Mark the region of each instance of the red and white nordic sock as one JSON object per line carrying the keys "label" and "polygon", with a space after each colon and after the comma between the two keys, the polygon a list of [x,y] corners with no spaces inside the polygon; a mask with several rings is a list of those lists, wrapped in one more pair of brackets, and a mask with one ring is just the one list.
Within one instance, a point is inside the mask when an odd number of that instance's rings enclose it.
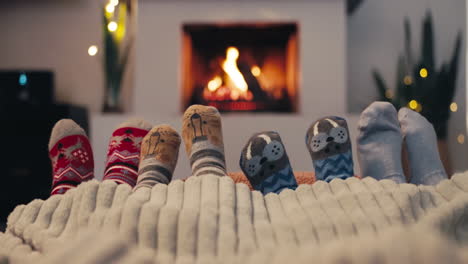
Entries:
{"label": "red and white nordic sock", "polygon": [[51,195],[59,194],[63,194],[70,189],[75,187],[84,181],[90,180],[94,178],[94,165],[93,154],[91,146],[85,132],[80,126],[70,119],[62,119],[56,123],[52,130],[49,145],[49,156],[52,163],[53,175]]}
{"label": "red and white nordic sock", "polygon": [[118,128],[114,131],[110,140],[107,154],[107,158],[103,180],[112,180],[119,184],[124,183],[128,184],[132,187],[134,187],[137,181],[138,175],[138,168],[140,156],[141,144],[143,139],[152,127],[148,122],[140,119],[134,119],[125,122],[118,126]]}

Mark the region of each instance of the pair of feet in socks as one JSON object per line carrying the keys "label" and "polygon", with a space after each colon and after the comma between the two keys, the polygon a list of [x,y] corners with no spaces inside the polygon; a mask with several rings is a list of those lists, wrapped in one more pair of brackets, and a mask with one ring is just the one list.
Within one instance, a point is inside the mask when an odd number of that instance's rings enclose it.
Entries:
{"label": "pair of feet in socks", "polygon": [[361,115],[358,128],[359,132],[357,140],[357,147],[362,176],[371,176],[377,179],[391,179],[398,183],[402,183],[406,182],[406,178],[403,172],[401,156],[403,141],[406,145],[411,176],[410,183],[417,184],[434,185],[447,177],[439,156],[437,145],[437,138],[432,125],[421,115],[407,108],[402,108],[397,112],[395,108],[389,103],[385,102],[375,102],[365,109]]}
{"label": "pair of feet in socks", "polygon": [[[200,176],[208,174],[220,176],[227,176],[226,170],[221,120],[220,114],[216,108],[200,105],[193,105],[185,111],[183,116],[182,131],[182,137],[190,163],[192,172],[192,176]],[[141,151],[138,175],[138,180],[135,189],[145,186],[150,188],[158,183],[162,183],[167,184],[171,181],[173,172],[177,163],[179,148],[181,141],[179,134],[171,127],[167,125],[161,125],[153,128],[143,140]]]}
{"label": "pair of feet in socks", "polygon": [[[62,119],[54,126],[49,143],[49,155],[52,163],[53,175],[51,195],[62,194],[72,188],[74,188],[82,182],[90,180],[94,178],[94,165],[93,152],[88,138],[84,130],[78,125],[70,119]],[[143,139],[148,133],[152,126],[145,121],[136,119],[125,122],[118,126],[112,134],[109,143],[103,180],[111,180],[119,184],[127,184],[133,187],[136,183],[138,175],[138,169],[140,158],[140,151]]]}
{"label": "pair of feet in socks", "polygon": [[[110,180],[132,186],[135,190],[141,187],[151,187],[157,183],[170,183],[177,161],[181,138],[175,130],[168,125],[160,125],[153,127],[147,122],[142,120],[133,120],[123,123],[113,132],[109,145],[105,170],[103,180]],[[65,119],[58,122],[53,128],[49,145],[49,153],[53,169],[52,195],[65,193],[68,189],[76,187],[80,183],[94,178],[94,163],[92,149],[84,130],[71,120]],[[183,117],[182,135],[192,168],[192,175],[197,176],[211,174],[222,176],[226,175],[223,140],[220,115],[216,108],[197,105],[188,108]]]}
{"label": "pair of feet in socks", "polygon": [[[296,189],[297,183],[283,143],[278,133],[271,131],[254,134],[248,141],[242,151],[240,161],[240,166],[242,170],[247,177],[254,189],[260,191],[264,194],[272,192],[279,193],[285,189]],[[314,166],[316,179],[328,182],[336,178],[345,179],[354,175],[351,145],[348,128],[345,119],[334,116],[330,116],[319,119],[311,125],[306,134],[306,146],[310,153]]]}

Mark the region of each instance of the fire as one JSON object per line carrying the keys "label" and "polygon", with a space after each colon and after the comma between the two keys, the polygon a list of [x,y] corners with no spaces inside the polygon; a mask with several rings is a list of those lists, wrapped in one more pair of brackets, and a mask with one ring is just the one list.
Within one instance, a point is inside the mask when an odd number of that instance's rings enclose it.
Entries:
{"label": "fire", "polygon": [[260,76],[261,72],[261,69],[257,66],[256,65],[251,68],[251,73],[256,77]]}
{"label": "fire", "polygon": [[217,76],[211,80],[209,81],[208,86],[207,85],[209,91],[212,92],[216,91],[222,84],[222,80],[221,77]]}
{"label": "fire", "polygon": [[[214,76],[208,83],[203,93],[204,99],[211,101],[224,101],[229,100],[236,101],[240,100],[253,101],[253,93],[248,89],[248,85],[237,65],[237,61],[239,57],[239,50],[235,47],[229,47],[226,51],[226,57],[220,65],[226,75],[224,79],[219,75]],[[253,75],[259,75],[261,71],[258,66],[254,66],[251,70]]]}
{"label": "fire", "polygon": [[239,70],[237,66],[237,60],[239,56],[239,52],[237,48],[233,47],[229,47],[226,52],[226,59],[223,64],[222,67],[223,69],[230,78],[234,83],[237,88],[243,92],[247,92],[248,86],[242,74]]}

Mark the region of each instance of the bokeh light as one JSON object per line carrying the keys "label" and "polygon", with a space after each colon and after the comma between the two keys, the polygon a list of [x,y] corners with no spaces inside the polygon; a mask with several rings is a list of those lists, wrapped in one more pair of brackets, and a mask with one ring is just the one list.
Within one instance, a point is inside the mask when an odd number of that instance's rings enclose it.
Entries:
{"label": "bokeh light", "polygon": [[419,73],[422,78],[426,78],[428,76],[428,72],[426,68],[421,68]]}
{"label": "bokeh light", "polygon": [[458,106],[456,102],[452,102],[450,105],[450,110],[453,112],[457,112],[458,108]]}
{"label": "bokeh light", "polygon": [[108,30],[111,32],[115,32],[117,30],[118,26],[116,22],[112,21],[108,24]]}
{"label": "bokeh light", "polygon": [[95,56],[98,52],[98,47],[96,45],[92,45],[88,48],[88,52],[89,56]]}

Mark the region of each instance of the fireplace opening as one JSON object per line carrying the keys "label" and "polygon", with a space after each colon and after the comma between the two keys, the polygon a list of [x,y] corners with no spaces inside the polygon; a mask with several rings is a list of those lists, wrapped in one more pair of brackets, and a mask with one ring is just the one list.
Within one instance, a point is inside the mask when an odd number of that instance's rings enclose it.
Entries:
{"label": "fireplace opening", "polygon": [[187,23],[183,25],[182,62],[182,110],[192,104],[201,104],[214,106],[224,112],[297,112],[298,90],[298,27],[296,23],[258,23],[224,24]]}

